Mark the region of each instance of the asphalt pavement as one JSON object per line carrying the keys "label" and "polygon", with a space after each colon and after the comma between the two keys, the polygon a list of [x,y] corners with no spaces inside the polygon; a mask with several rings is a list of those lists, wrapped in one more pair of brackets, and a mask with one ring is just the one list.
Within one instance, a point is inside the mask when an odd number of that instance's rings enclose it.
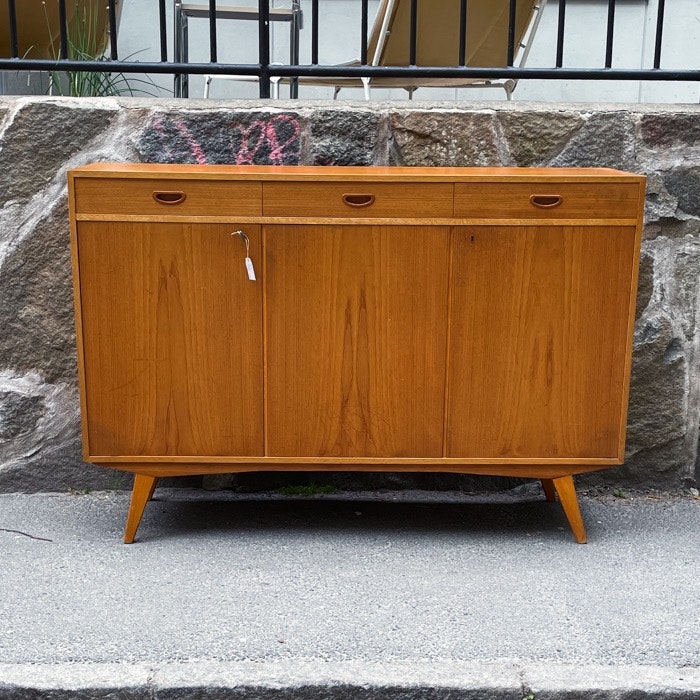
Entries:
{"label": "asphalt pavement", "polygon": [[294,698],[356,698],[501,700],[700,698],[700,501],[689,492],[675,495],[580,496],[589,539],[586,545],[575,544],[559,504],[547,504],[536,489],[527,488],[493,497],[427,492],[342,493],[310,498],[172,489],[159,489],[146,511],[134,545],[121,543],[129,493],[0,495],[0,698]]}

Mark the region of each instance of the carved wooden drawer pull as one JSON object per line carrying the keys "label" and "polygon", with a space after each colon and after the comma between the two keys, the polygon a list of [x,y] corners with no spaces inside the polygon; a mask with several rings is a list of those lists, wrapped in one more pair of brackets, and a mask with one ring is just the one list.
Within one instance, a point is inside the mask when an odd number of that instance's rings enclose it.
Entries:
{"label": "carved wooden drawer pull", "polygon": [[371,194],[344,194],[342,197],[344,203],[349,206],[354,207],[364,207],[369,206],[375,202],[375,196]]}
{"label": "carved wooden drawer pull", "polygon": [[555,195],[535,194],[530,197],[531,204],[537,207],[544,208],[554,208],[560,206],[563,201],[562,195]]}
{"label": "carved wooden drawer pull", "polygon": [[160,204],[171,205],[176,205],[185,201],[186,197],[186,193],[181,191],[155,191],[153,194],[153,199]]}

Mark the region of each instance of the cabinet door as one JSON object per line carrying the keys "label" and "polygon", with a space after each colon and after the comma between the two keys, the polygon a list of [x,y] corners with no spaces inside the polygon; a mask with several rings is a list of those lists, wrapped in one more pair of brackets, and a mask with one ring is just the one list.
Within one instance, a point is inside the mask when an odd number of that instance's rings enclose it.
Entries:
{"label": "cabinet door", "polygon": [[[231,234],[238,226],[173,223],[79,223],[78,246],[87,428],[89,455],[262,455],[262,373],[261,284],[247,280],[244,241]],[[254,227],[245,227],[251,241],[251,258],[260,263],[259,231]]]}
{"label": "cabinet door", "polygon": [[625,429],[626,381],[629,348],[628,333],[635,246],[634,227],[552,227],[520,227],[462,228],[455,231],[451,308],[452,328],[450,357],[447,455],[452,457],[619,458]]}
{"label": "cabinet door", "polygon": [[289,225],[265,227],[266,283],[266,428],[267,454],[274,456],[338,456],[357,457],[442,456],[443,441],[447,319],[446,314],[449,261],[449,227]]}

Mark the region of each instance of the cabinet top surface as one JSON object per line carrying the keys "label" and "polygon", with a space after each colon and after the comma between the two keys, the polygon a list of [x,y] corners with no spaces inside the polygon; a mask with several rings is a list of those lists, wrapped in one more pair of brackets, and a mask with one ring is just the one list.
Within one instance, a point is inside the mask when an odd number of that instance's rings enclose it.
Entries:
{"label": "cabinet top surface", "polygon": [[121,163],[94,163],[68,171],[72,177],[103,178],[148,178],[179,179],[183,178],[239,180],[322,181],[398,181],[469,182],[488,181],[493,182],[542,180],[582,182],[593,181],[644,182],[644,176],[608,168],[528,168],[506,167],[395,167],[373,166],[251,166],[222,165]]}

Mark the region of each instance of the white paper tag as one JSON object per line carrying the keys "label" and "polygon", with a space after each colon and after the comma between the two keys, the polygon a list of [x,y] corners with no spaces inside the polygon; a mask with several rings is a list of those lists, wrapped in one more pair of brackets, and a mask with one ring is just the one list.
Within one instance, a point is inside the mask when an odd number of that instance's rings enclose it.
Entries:
{"label": "white paper tag", "polygon": [[245,258],[245,263],[248,275],[248,279],[251,281],[256,281],[256,277],[252,260],[249,256]]}

